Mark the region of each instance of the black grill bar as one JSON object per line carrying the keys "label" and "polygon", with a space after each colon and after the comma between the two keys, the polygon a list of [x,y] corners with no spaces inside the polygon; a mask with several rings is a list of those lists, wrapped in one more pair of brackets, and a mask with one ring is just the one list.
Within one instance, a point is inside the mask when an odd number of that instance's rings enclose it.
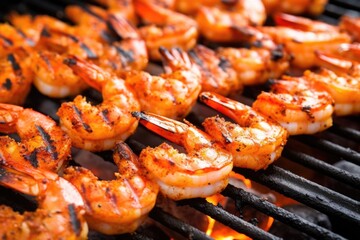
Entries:
{"label": "black grill bar", "polygon": [[174,217],[160,208],[158,207],[154,207],[150,213],[149,216],[155,220],[159,222],[170,229],[171,229],[179,233],[185,237],[189,239],[210,240],[214,239],[210,237],[203,232],[196,228]]}
{"label": "black grill bar", "polygon": [[312,236],[318,239],[345,239],[338,235],[334,233],[329,230],[318,225],[312,223],[300,217],[295,214],[276,206],[275,205],[244,190],[240,188],[237,188],[229,184],[222,193],[223,195],[231,198],[241,202],[241,204],[247,204],[266,214],[271,216],[278,220]]}
{"label": "black grill bar", "polygon": [[234,168],[235,172],[239,173],[250,179],[262,184],[274,190],[298,201],[328,215],[335,216],[360,226],[360,203],[357,201],[331,190],[308,180],[281,168],[273,165],[264,170],[256,172],[246,169]]}
{"label": "black grill bar", "polygon": [[203,199],[195,198],[197,199],[191,199],[178,201],[179,204],[184,205],[188,205],[220,222],[238,232],[246,235],[254,239],[269,240],[274,240],[279,238],[269,233],[234,215],[228,212],[222,208],[214,205],[210,203]]}
{"label": "black grill bar", "polygon": [[350,128],[342,126],[338,124],[333,124],[333,126],[328,130],[334,133],[347,139],[350,139],[355,141],[360,142],[360,131],[359,131],[355,129]]}
{"label": "black grill bar", "polygon": [[286,157],[287,159],[298,163],[305,166],[323,173],[331,177],[340,181],[348,184],[348,186],[351,186],[355,188],[360,189],[360,177],[357,175],[352,174],[347,171],[338,168],[324,162],[304,153],[293,150],[288,149],[290,148],[285,148],[283,151],[282,156]]}
{"label": "black grill bar", "polygon": [[324,139],[320,139],[315,137],[316,136],[308,136],[302,135],[304,136],[296,136],[295,139],[299,140],[304,143],[312,147],[318,147],[331,153],[333,153],[355,164],[360,165],[360,153],[357,152],[349,148],[346,148],[337,144]]}

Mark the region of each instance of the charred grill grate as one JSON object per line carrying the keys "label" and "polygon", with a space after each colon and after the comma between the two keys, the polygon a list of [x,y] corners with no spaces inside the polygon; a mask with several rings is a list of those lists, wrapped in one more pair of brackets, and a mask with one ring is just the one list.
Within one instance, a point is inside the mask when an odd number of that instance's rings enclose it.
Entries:
{"label": "charred grill grate", "polygon": [[[229,184],[221,194],[235,200],[239,207],[248,205],[269,216],[317,239],[335,239],[356,238],[360,224],[360,195],[351,198],[332,189],[293,172],[285,166],[280,166],[277,162],[267,169],[256,172],[250,170],[235,168],[235,172],[239,173],[252,180],[277,192],[326,214],[331,218],[348,225],[347,231],[343,231],[335,227],[332,231],[311,222],[295,214],[242,189]],[[314,136],[307,136],[291,137],[284,151],[280,160],[288,161],[306,168],[327,179],[334,179],[354,191],[360,191],[360,176],[331,165],[337,160],[345,160],[360,166],[360,155],[359,151],[360,133],[359,116],[335,119],[335,124],[323,134],[318,134]],[[203,199],[179,200],[176,205],[182,206],[186,205],[209,216],[239,232],[243,233],[254,239],[279,239],[279,237],[263,230],[253,224],[228,212],[219,206],[215,206]],[[10,4],[1,4],[0,16],[4,17],[9,10],[15,10],[21,13],[43,13],[56,16],[62,20],[66,20],[62,11],[63,7],[68,4],[84,4],[84,1],[59,0],[55,2],[38,0],[25,0]],[[151,219],[189,239],[212,239],[207,235],[193,226],[178,219],[161,208],[155,207],[150,214]],[[331,23],[336,23],[341,15],[346,14],[360,16],[360,5],[358,1],[338,0],[331,0],[326,7],[324,14],[318,19]],[[41,96],[33,89],[29,97],[28,106],[46,113],[56,119],[56,112],[59,102]],[[92,232],[88,235],[90,239],[159,239],[159,237],[140,229],[134,233],[116,236],[106,236]],[[130,146],[137,152],[145,146],[135,136],[129,139]],[[196,111],[189,116],[197,122],[203,117]],[[46,107],[40,102],[46,102]]]}

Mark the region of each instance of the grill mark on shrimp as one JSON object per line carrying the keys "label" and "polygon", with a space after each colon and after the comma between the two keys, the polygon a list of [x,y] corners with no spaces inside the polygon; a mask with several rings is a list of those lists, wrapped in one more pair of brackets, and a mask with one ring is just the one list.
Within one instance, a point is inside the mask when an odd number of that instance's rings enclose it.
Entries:
{"label": "grill mark on shrimp", "polygon": [[109,118],[108,116],[109,112],[109,110],[107,109],[105,109],[101,111],[101,115],[106,124],[111,125],[112,125],[112,123]]}
{"label": "grill mark on shrimp", "polygon": [[31,155],[25,155],[24,158],[25,160],[29,161],[31,165],[35,168],[38,168],[39,167],[39,163],[37,157],[38,150],[36,148],[34,151],[29,154]]}
{"label": "grill mark on shrimp", "polygon": [[6,78],[4,84],[3,82],[2,87],[6,89],[7,90],[11,90],[12,86],[12,83],[10,79],[8,78]]}
{"label": "grill mark on shrimp", "polygon": [[56,147],[53,145],[54,141],[52,140],[50,135],[40,126],[39,125],[35,125],[36,128],[40,134],[46,145],[46,151],[50,153],[51,157],[53,160],[57,160],[58,158],[58,152],[56,151]]}
{"label": "grill mark on shrimp", "polygon": [[5,44],[7,44],[9,46],[13,46],[13,41],[10,39],[0,34],[0,38],[4,40]]}
{"label": "grill mark on shrimp", "polygon": [[86,131],[90,133],[93,132],[93,131],[89,125],[83,121],[82,117],[82,113],[74,104],[72,107],[74,110],[80,121],[82,125],[85,130]]}
{"label": "grill mark on shrimp", "polygon": [[8,54],[7,59],[10,62],[13,69],[16,75],[22,75],[21,68],[17,61],[16,60],[13,54]]}
{"label": "grill mark on shrimp", "polygon": [[73,230],[77,236],[79,236],[81,232],[81,225],[80,221],[77,217],[76,210],[74,204],[69,204],[68,207],[68,209],[70,217],[70,222]]}

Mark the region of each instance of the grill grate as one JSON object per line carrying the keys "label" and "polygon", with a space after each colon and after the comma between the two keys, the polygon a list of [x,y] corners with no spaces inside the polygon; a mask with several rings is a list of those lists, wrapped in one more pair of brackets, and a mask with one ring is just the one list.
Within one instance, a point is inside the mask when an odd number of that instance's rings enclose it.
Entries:
{"label": "grill grate", "polygon": [[[250,170],[235,168],[236,172],[277,192],[331,216],[347,223],[353,229],[349,232],[340,231],[336,229],[332,231],[304,219],[253,194],[229,184],[221,194],[236,200],[240,206],[248,205],[288,225],[317,239],[335,239],[354,238],[360,223],[360,202],[321,185],[296,174],[276,163],[267,169],[256,172]],[[360,189],[360,176],[338,168],[331,165],[333,160],[345,159],[360,166],[360,155],[359,150],[360,134],[359,117],[347,117],[345,123],[336,119],[333,127],[325,131],[350,142],[350,147],[345,144],[336,143],[324,133],[314,136],[307,136],[291,137],[288,144],[284,150],[282,160],[294,162],[323,175],[324,177],[334,179],[354,189]],[[228,212],[219,206],[215,206],[203,199],[190,199],[176,202],[179,206],[186,205],[209,216],[239,232],[243,233],[254,239],[278,239],[278,237],[261,229],[254,225]],[[84,4],[84,1],[60,0],[55,1],[31,0],[26,0],[14,2],[1,10],[1,17],[9,10],[17,10],[21,13],[44,13],[55,16],[63,20],[67,20],[62,11],[63,7],[68,4]],[[150,218],[189,239],[212,239],[203,232],[168,213],[159,207],[155,207],[150,214]],[[359,17],[360,5],[359,1],[339,0],[333,0],[327,5],[323,15],[318,19],[335,24],[343,13]],[[59,103],[38,94],[36,90],[32,90],[29,98],[34,99],[29,106],[40,111],[44,109],[38,99],[45,100],[50,106],[44,111],[57,120],[55,112]],[[95,233],[89,235],[89,239],[158,239],[146,233],[140,229],[136,233],[117,236],[105,236]],[[328,163],[322,159],[298,150],[299,143],[303,144],[318,155],[332,154],[332,161]],[[137,141],[137,137],[135,136],[128,140],[129,145],[137,152],[144,148],[143,143]],[[194,124],[202,122],[200,111],[195,111],[189,116]],[[252,101],[244,98],[245,103]],[[351,125],[346,124],[349,121]]]}

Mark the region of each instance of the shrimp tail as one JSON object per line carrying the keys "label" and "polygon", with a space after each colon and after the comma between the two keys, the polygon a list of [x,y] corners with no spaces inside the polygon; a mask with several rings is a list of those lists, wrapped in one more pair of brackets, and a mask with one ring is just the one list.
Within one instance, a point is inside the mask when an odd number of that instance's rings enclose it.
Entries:
{"label": "shrimp tail", "polygon": [[186,130],[188,129],[188,125],[184,123],[168,118],[158,115],[155,114],[136,111],[134,111],[133,113],[132,111],[132,116],[138,118],[141,124],[142,124],[147,128],[150,130],[171,141],[178,144],[181,144],[182,142],[181,134],[185,134]]}
{"label": "shrimp tail", "polygon": [[239,109],[238,102],[232,100],[215,93],[209,92],[202,92],[199,96],[199,100],[214,109],[233,119],[235,119],[238,114]]}
{"label": "shrimp tail", "polygon": [[284,13],[278,13],[273,16],[276,25],[289,27],[305,31],[309,31],[310,30],[311,22],[306,18],[301,17]]}
{"label": "shrimp tail", "polygon": [[106,80],[110,78],[109,73],[104,71],[103,69],[91,63],[81,59],[75,56],[69,56],[62,61],[71,68],[74,72],[74,73],[80,77],[87,83],[92,87],[101,92],[102,86]]}
{"label": "shrimp tail", "polygon": [[110,14],[109,17],[109,22],[111,26],[118,36],[122,39],[137,39],[141,37],[139,35],[135,28],[131,25],[129,21],[126,20],[122,15],[118,14]]}
{"label": "shrimp tail", "polygon": [[167,73],[171,73],[176,70],[184,69],[191,69],[192,65],[189,55],[186,52],[179,48],[173,48],[169,50],[163,47],[160,47],[159,50],[160,55],[161,55],[164,68],[165,72]]}

